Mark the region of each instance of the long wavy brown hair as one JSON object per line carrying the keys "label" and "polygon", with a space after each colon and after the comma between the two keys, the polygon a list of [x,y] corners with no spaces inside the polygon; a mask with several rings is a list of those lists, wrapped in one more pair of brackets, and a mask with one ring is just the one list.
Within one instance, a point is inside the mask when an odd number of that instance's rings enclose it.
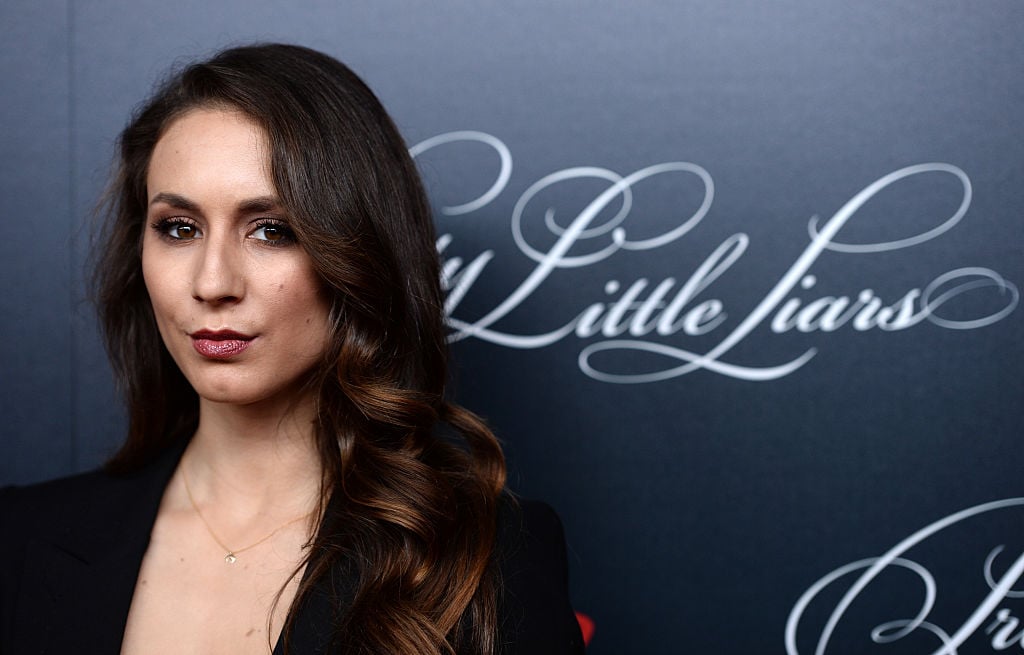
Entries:
{"label": "long wavy brown hair", "polygon": [[497,579],[493,559],[498,501],[505,482],[504,458],[495,437],[476,416],[446,399],[447,359],[438,260],[430,211],[416,168],[397,129],[373,93],[350,69],[331,57],[303,47],[270,44],[229,49],[175,73],[136,114],[120,137],[120,162],[112,184],[103,251],[96,265],[97,302],[108,351],[128,407],[128,437],[108,466],[113,472],[138,469],[175,441],[192,433],[198,424],[198,397],[162,345],[141,271],[141,244],[147,205],[146,174],[154,146],[174,119],[195,108],[223,107],[240,111],[262,126],[269,138],[272,178],[297,238],[311,259],[332,299],[332,341],[308,383],[316,400],[316,434],[321,463],[321,517],[304,563],[305,574],[282,631],[287,645],[298,608],[339,569],[350,572],[356,581],[353,594],[335,594],[334,651],[348,653],[490,653],[495,652]]}

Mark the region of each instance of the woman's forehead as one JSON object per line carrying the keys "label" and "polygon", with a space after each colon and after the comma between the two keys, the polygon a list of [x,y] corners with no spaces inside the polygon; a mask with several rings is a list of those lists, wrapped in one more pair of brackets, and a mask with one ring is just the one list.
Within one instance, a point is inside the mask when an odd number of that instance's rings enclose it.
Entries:
{"label": "woman's forehead", "polygon": [[243,199],[277,197],[270,172],[268,139],[263,128],[243,113],[231,110],[202,108],[192,110],[175,119],[155,145],[147,172],[147,202],[153,202],[158,196],[187,198],[200,202],[200,196],[216,195],[227,198]]}

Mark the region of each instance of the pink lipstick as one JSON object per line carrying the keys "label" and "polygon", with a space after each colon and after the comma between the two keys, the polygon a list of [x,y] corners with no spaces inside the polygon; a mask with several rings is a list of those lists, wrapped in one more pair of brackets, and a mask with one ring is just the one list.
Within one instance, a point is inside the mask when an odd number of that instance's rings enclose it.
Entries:
{"label": "pink lipstick", "polygon": [[250,344],[253,337],[229,330],[216,331],[200,330],[190,335],[195,349],[200,355],[210,359],[227,360],[243,352]]}

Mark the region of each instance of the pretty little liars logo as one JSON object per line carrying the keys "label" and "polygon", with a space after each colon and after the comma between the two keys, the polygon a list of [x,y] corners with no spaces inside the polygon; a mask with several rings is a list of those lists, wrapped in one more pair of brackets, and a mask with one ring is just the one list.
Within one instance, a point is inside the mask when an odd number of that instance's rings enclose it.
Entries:
{"label": "pretty little liars logo", "polygon": [[[808,588],[792,608],[784,631],[787,655],[824,655],[835,652],[868,652],[867,644],[886,645],[877,652],[906,652],[948,655],[983,650],[1020,652],[1024,647],[1024,629],[1021,610],[1012,604],[1024,595],[1020,580],[1024,574],[1024,548],[994,544],[971,566],[971,556],[963,546],[976,541],[978,524],[995,515],[1014,512],[1016,516],[1010,527],[1018,526],[1024,498],[1010,498],[967,508],[922,528],[881,555],[852,562],[827,573]],[[955,573],[958,579],[955,585],[941,579],[924,558],[953,553],[970,567],[965,576],[962,566]],[[942,593],[952,587],[956,597],[969,603],[952,602]],[[906,648],[893,650],[892,644],[902,643]]]}
{"label": "pretty little liars logo", "polygon": [[[528,271],[507,295],[494,301],[481,317],[461,318],[459,310],[469,291],[490,272],[503,269],[494,249],[461,254],[451,233],[442,233],[436,246],[445,259],[443,270],[451,342],[472,338],[511,348],[536,350],[570,338],[582,341],[576,361],[581,371],[594,379],[614,383],[658,382],[702,370],[743,380],[768,381],[788,375],[804,366],[819,353],[817,341],[763,366],[746,363],[736,357],[735,350],[758,329],[774,333],[830,333],[842,330],[895,332],[927,324],[947,329],[971,330],[991,325],[1010,315],[1019,301],[1017,286],[987,267],[969,264],[947,270],[918,285],[895,294],[877,293],[869,287],[825,293],[815,268],[825,257],[868,255],[906,250],[942,237],[966,217],[972,201],[972,184],[966,172],[948,163],[923,163],[892,171],[867,184],[827,219],[811,218],[806,227],[807,242],[795,260],[779,265],[777,276],[764,282],[765,294],[742,307],[719,295],[716,285],[745,254],[752,239],[742,231],[726,237],[679,277],[597,280],[586,293],[604,294],[602,299],[573,298],[549,309],[535,331],[514,329],[516,314],[528,300],[570,270],[595,267],[625,253],[652,252],[681,243],[708,214],[714,199],[714,180],[702,166],[686,162],[664,162],[624,175],[603,168],[587,166],[558,170],[533,183],[518,197],[510,217],[511,236],[519,254],[529,260]],[[857,242],[843,237],[867,203],[884,191],[899,193],[909,181],[939,175],[957,192],[947,214],[914,233],[879,242]],[[659,234],[638,236],[643,228],[631,212],[641,182],[673,176],[697,191],[690,210]],[[499,139],[481,132],[451,132],[423,141],[409,150],[416,158],[436,148],[471,143],[492,148],[500,160],[500,170],[486,193],[468,202],[440,210],[450,216],[473,214],[491,205],[505,189],[511,177],[512,153]],[[548,204],[562,185],[583,180],[603,185],[582,211],[566,213]]]}

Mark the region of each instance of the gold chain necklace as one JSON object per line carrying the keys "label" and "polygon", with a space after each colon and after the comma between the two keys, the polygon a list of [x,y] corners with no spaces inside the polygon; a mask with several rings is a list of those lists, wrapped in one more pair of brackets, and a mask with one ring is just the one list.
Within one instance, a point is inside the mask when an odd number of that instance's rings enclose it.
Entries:
{"label": "gold chain necklace", "polygon": [[236,563],[238,554],[256,547],[267,541],[283,529],[310,516],[312,512],[308,513],[285,522],[257,541],[242,548],[233,549],[224,544],[212,528],[200,510],[194,498],[183,465],[180,469],[186,492],[190,503],[211,537],[226,553],[224,561],[229,564]]}

